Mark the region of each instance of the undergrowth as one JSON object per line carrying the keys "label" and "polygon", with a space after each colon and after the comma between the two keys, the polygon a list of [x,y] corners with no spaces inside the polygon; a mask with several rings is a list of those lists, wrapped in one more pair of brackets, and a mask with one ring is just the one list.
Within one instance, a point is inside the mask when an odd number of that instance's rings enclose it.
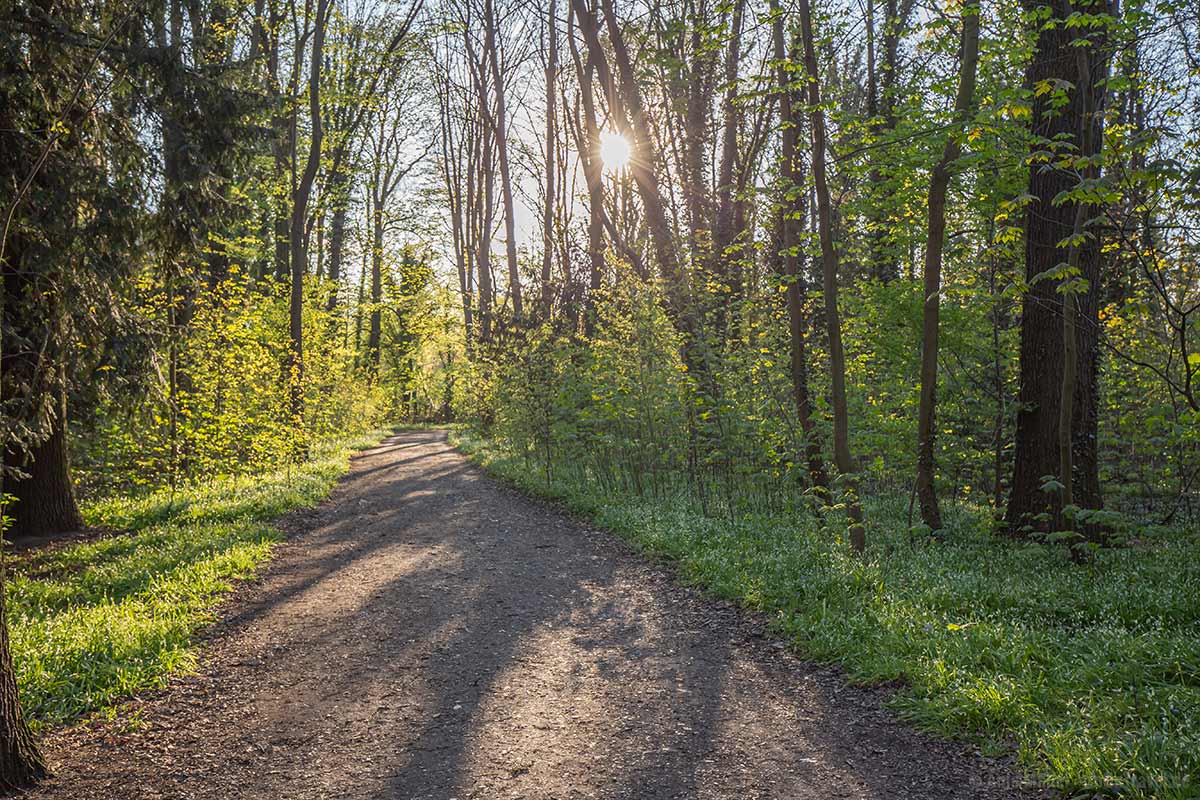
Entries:
{"label": "undergrowth", "polygon": [[378,432],[316,446],[309,462],[276,472],[222,479],[176,491],[162,490],[139,497],[117,496],[93,502],[84,508],[85,523],[117,534],[91,541],[7,555],[7,594],[14,659],[23,706],[35,726],[68,722],[92,711],[108,708],[123,696],[161,686],[170,674],[192,668],[196,661],[195,634],[213,619],[216,605],[237,580],[251,576],[281,536],[270,521],[289,511],[319,503],[347,469],[349,454],[377,443],[385,432]]}
{"label": "undergrowth", "polygon": [[892,702],[898,714],[923,729],[948,737],[972,739],[993,755],[1013,750],[1034,778],[1058,789],[1171,800],[1200,797],[1200,536],[1194,531],[1142,531],[1135,546],[1100,551],[1086,566],[1072,563],[1061,547],[1004,540],[990,533],[987,512],[960,506],[949,509],[944,542],[909,534],[905,497],[883,497],[867,504],[870,549],[864,559],[852,556],[842,536],[844,520],[821,521],[811,514],[746,514],[716,519],[704,515],[685,493],[655,500],[631,492],[605,491],[576,471],[536,469],[495,443],[460,430],[454,441],[480,464],[525,491],[553,498],[651,553],[674,561],[682,580],[771,615],[775,630],[813,659],[841,665],[855,682],[903,682]]}

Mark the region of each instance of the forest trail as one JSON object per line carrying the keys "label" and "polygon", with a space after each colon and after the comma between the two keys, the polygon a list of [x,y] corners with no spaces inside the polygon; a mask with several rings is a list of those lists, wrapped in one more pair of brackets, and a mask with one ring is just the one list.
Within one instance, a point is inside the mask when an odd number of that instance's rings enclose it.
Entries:
{"label": "forest trail", "polygon": [[762,621],[686,589],[613,538],[499,486],[448,445],[444,431],[403,432],[353,460],[351,471],[324,505],[280,521],[290,535],[258,579],[235,592],[209,636],[197,675],[180,678],[122,712],[118,718],[52,734],[46,746],[57,775],[30,796],[79,800],[133,798],[401,798],[412,800],[487,798],[822,798],[1013,798],[1021,795],[1010,767],[915,733],[881,707],[884,691],[848,687],[836,672],[805,663],[762,635]]}

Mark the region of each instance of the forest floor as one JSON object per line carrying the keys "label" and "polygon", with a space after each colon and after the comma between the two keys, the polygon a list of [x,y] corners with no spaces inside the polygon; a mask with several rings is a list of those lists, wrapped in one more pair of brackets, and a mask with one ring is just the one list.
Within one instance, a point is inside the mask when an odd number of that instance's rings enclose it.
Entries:
{"label": "forest floor", "polygon": [[499,485],[450,447],[443,431],[405,431],[353,459],[351,471],[323,505],[282,518],[285,537],[268,566],[226,600],[202,650],[199,669],[92,721],[49,733],[46,745],[55,774],[31,798],[405,798],[412,800],[490,798],[1007,798],[1031,796],[1011,764],[980,756],[972,747],[928,738],[895,719],[884,705],[889,689],[852,687],[839,672],[805,662],[767,634],[764,620],[678,584],[666,568],[650,563],[619,540]]}

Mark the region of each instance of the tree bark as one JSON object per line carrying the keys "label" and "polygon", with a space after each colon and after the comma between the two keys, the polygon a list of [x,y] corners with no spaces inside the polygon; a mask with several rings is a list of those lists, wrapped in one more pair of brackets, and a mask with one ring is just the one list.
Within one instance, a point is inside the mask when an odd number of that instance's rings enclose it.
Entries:
{"label": "tree bark", "polygon": [[326,310],[330,312],[335,310],[338,300],[338,293],[342,276],[342,263],[344,259],[346,226],[349,211],[350,179],[349,172],[338,171],[333,177],[331,184],[332,201],[334,205],[330,228],[328,268],[327,276],[333,287],[326,303]]}
{"label": "tree bark", "polygon": [[[6,600],[6,570],[3,553],[0,551],[0,792],[6,794],[29,788],[47,775],[47,769],[31,731],[24,718],[20,704],[17,682],[11,653]],[[0,496],[5,487],[0,479]],[[0,503],[0,514],[7,510]]]}
{"label": "tree bark", "polygon": [[829,502],[829,481],[821,451],[819,435],[812,417],[812,406],[809,389],[806,344],[808,328],[805,312],[805,279],[800,273],[800,231],[806,216],[803,168],[799,143],[799,121],[795,111],[793,81],[788,68],[788,49],[785,43],[783,17],[778,0],[771,0],[773,46],[780,91],[781,163],[780,172],[783,179],[777,221],[780,252],[780,271],[787,283],[785,296],[789,320],[790,374],[793,400],[804,439],[804,456],[811,486],[823,502]]}
{"label": "tree bark", "polygon": [[[1077,350],[1071,414],[1063,415],[1062,370],[1066,356],[1063,294],[1058,291],[1060,281],[1040,277],[1064,262],[1062,243],[1073,239],[1079,209],[1074,202],[1053,203],[1057,196],[1074,188],[1080,176],[1072,169],[1038,160],[1031,165],[1025,241],[1026,280],[1030,284],[1021,304],[1018,407],[1012,481],[1005,518],[1011,532],[1018,536],[1029,530],[1049,530],[1048,524],[1061,520],[1063,494],[1043,491],[1046,476],[1054,476],[1065,485],[1070,481],[1075,505],[1091,509],[1103,506],[1098,477],[1097,427],[1098,413],[1098,291],[1101,253],[1098,241],[1090,234],[1079,245],[1077,269],[1089,288],[1073,296]],[[1030,88],[1064,81],[1075,88],[1068,90],[1065,105],[1058,106],[1053,90],[1033,97],[1032,126],[1035,153],[1045,149],[1045,142],[1065,137],[1079,138],[1083,117],[1090,116],[1088,141],[1079,142],[1080,154],[1099,154],[1102,137],[1102,115],[1107,58],[1099,41],[1082,48],[1074,42],[1088,33],[1086,28],[1066,27],[1065,20],[1078,9],[1066,0],[1026,0],[1025,7],[1032,14],[1049,7],[1051,26],[1041,22],[1035,52],[1026,77]],[[1060,430],[1064,420],[1070,419],[1071,476],[1061,475]],[[1090,84],[1083,86],[1075,56],[1081,48],[1089,62]],[[1078,5],[1085,11],[1104,11],[1105,5]],[[1085,178],[1096,174],[1095,166],[1084,171]],[[1086,209],[1084,219],[1095,217],[1094,209]]]}
{"label": "tree bark", "polygon": [[[599,130],[592,88],[592,84],[595,68],[590,50],[586,61],[581,59],[573,36],[569,36],[568,40],[577,73],[582,111],[582,124],[578,126],[578,148],[588,193],[588,225],[589,291],[585,304],[584,332],[589,338],[595,334],[595,302],[602,283],[604,267],[604,222],[605,216],[603,184],[599,159]],[[571,23],[575,21],[575,7],[573,3],[569,8]]]}
{"label": "tree bark", "polygon": [[303,429],[304,407],[303,313],[304,281],[307,264],[305,228],[311,191],[320,163],[323,131],[321,117],[320,86],[325,30],[329,12],[329,0],[318,0],[314,24],[308,91],[311,120],[311,135],[305,167],[293,191],[290,231],[289,360],[289,409],[292,425],[297,427],[293,456],[299,459],[307,458],[307,446]]}
{"label": "tree bark", "polygon": [[28,454],[6,453],[6,466],[24,472],[28,477],[8,479],[8,491],[18,500],[8,510],[13,522],[8,534],[14,539],[57,534],[79,530],[83,527],[83,519],[79,511],[70,474],[70,465],[66,434],[66,397],[63,389],[59,387],[54,390],[56,407],[49,437],[29,450]]}
{"label": "tree bark", "polygon": [[381,356],[382,286],[383,228],[383,214],[382,203],[376,192],[372,209],[372,231],[369,328],[367,345],[368,353],[368,366],[373,375],[378,372]]}
{"label": "tree bark", "polygon": [[852,478],[854,466],[849,445],[849,432],[845,377],[845,362],[838,305],[838,256],[833,236],[833,213],[826,172],[826,132],[824,112],[821,107],[818,64],[816,58],[810,0],[799,0],[798,4],[807,78],[813,172],[821,253],[825,316],[829,348],[834,435],[833,446],[835,465],[842,476],[848,497],[848,510],[851,522],[849,533],[850,546],[859,553],[865,549],[865,531],[861,506],[857,497],[857,488]]}
{"label": "tree bark", "polygon": [[558,66],[558,56],[556,0],[549,0],[547,31],[548,35],[548,53],[545,74],[546,108],[546,170],[545,201],[543,211],[543,250],[541,270],[541,295],[542,319],[548,322],[551,318],[553,294],[551,284],[555,237],[554,232],[556,193],[555,171],[557,164],[556,102],[557,98],[556,81]]}
{"label": "tree bark", "polygon": [[960,62],[959,84],[954,109],[955,119],[941,156],[932,173],[928,196],[928,234],[924,265],[924,303],[918,432],[916,490],[923,522],[933,531],[943,528],[935,487],[935,417],[942,259],[946,222],[945,216],[946,196],[951,176],[951,167],[961,153],[960,135],[962,127],[968,120],[973,101],[979,51],[980,12],[978,6],[964,7]]}
{"label": "tree bark", "polygon": [[[479,301],[480,341],[486,343],[491,341],[494,303],[494,292],[490,257],[491,239],[494,222],[494,172],[492,168],[492,152],[486,133],[486,120],[481,127],[479,146],[480,150],[480,170],[478,180],[482,186],[482,207],[479,217],[479,230],[477,238],[478,253],[476,257],[479,288]],[[486,116],[482,108],[486,100],[482,95],[479,99],[481,108],[481,116]]]}
{"label": "tree bark", "polygon": [[726,317],[725,310],[730,300],[740,295],[740,248],[736,246],[737,229],[735,225],[735,170],[738,159],[739,116],[736,101],[742,27],[745,0],[734,0],[729,41],[726,56],[724,75],[725,86],[723,100],[721,142],[717,191],[717,208],[711,273],[720,286],[728,290],[727,296],[717,298],[718,330],[723,330]]}
{"label": "tree bark", "polygon": [[491,72],[496,100],[495,112],[493,121],[497,158],[500,170],[501,189],[504,211],[509,296],[512,301],[514,317],[519,321],[523,316],[523,304],[516,242],[514,201],[508,153],[506,107],[506,90],[502,72],[500,68],[496,32],[499,21],[496,17],[493,0],[485,0],[485,50]]}

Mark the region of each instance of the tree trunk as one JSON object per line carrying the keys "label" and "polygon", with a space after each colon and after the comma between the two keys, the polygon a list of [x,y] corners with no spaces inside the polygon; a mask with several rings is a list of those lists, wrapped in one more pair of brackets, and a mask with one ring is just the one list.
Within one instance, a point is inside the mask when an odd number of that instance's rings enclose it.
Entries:
{"label": "tree trunk", "polygon": [[545,74],[546,102],[546,171],[545,200],[543,212],[543,253],[541,269],[541,292],[542,320],[547,321],[551,319],[552,301],[551,281],[553,261],[556,190],[555,184],[557,160],[556,106],[557,94],[555,85],[558,66],[556,0],[549,0],[548,39],[548,53]]}
{"label": "tree trunk", "polygon": [[[1098,299],[1101,254],[1098,241],[1090,234],[1078,245],[1078,274],[1089,283],[1087,290],[1073,295],[1077,346],[1072,408],[1064,415],[1062,371],[1066,356],[1063,294],[1058,291],[1060,280],[1037,277],[1056,270],[1066,259],[1062,243],[1072,239],[1079,210],[1075,202],[1053,203],[1057,196],[1074,188],[1079,179],[1074,170],[1037,161],[1031,165],[1025,241],[1027,291],[1022,302],[1020,339],[1018,404],[1013,472],[1006,517],[1011,533],[1049,529],[1043,512],[1054,522],[1061,520],[1062,494],[1042,491],[1046,476],[1054,476],[1065,485],[1070,481],[1075,505],[1091,509],[1103,506],[1098,477],[1097,429],[1098,409],[1097,365]],[[1065,102],[1060,108],[1053,91],[1033,97],[1032,133],[1042,141],[1080,136],[1082,119],[1090,115],[1087,140],[1079,143],[1080,154],[1098,154],[1102,137],[1101,122],[1107,65],[1101,42],[1080,48],[1075,41],[1087,35],[1088,28],[1068,27],[1064,22],[1074,11],[1066,1],[1026,0],[1026,9],[1032,13],[1050,6],[1052,26],[1041,22],[1035,53],[1026,76],[1029,87],[1062,81],[1070,85]],[[1061,475],[1060,428],[1064,420],[1070,420],[1071,475]],[[1089,63],[1090,83],[1083,87],[1075,55],[1081,49]],[[1084,177],[1095,177],[1095,166],[1084,171]],[[1093,209],[1086,209],[1084,219],[1094,217]],[[1043,144],[1034,143],[1035,152],[1043,149]]]}
{"label": "tree trunk", "polygon": [[[877,140],[894,132],[897,122],[895,110],[895,87],[899,62],[899,46],[913,11],[914,0],[886,0],[884,26],[882,38],[883,62],[880,68],[870,70],[868,101],[868,114],[874,120],[870,125]],[[869,256],[873,275],[882,283],[887,283],[900,276],[896,255],[889,246],[887,228],[893,221],[888,219],[884,210],[892,205],[894,190],[876,161],[872,165],[867,180],[877,194],[870,210]],[[868,37],[875,40],[873,3],[868,5]],[[869,52],[874,53],[877,48],[868,44]]]}
{"label": "tree trunk", "polygon": [[496,150],[500,170],[501,190],[504,207],[504,218],[509,289],[515,319],[520,320],[523,316],[523,307],[515,229],[515,209],[508,154],[505,85],[500,67],[496,36],[497,18],[492,0],[486,0],[485,13],[485,49],[492,75],[496,100],[494,127]]}
{"label": "tree trunk", "polygon": [[826,133],[824,113],[822,109],[811,10],[809,0],[799,0],[798,5],[800,17],[808,91],[812,148],[812,166],[821,252],[825,313],[831,372],[831,395],[834,429],[834,462],[843,479],[848,498],[848,510],[851,522],[849,533],[851,547],[860,553],[865,547],[865,531],[861,507],[853,480],[854,465],[849,446],[848,414],[845,381],[845,362],[838,305],[838,257],[833,236],[833,213],[826,172]]}
{"label": "tree trunk", "polygon": [[740,280],[738,276],[741,256],[740,248],[736,248],[735,207],[735,171],[738,155],[739,116],[737,105],[737,81],[740,55],[741,33],[745,0],[734,0],[730,37],[726,56],[724,76],[725,85],[722,116],[721,151],[719,163],[717,193],[717,208],[711,273],[722,289],[729,289],[717,298],[717,326],[719,331],[724,331],[725,309],[730,299],[739,296]]}
{"label": "tree trunk", "polygon": [[799,230],[806,216],[803,169],[799,144],[799,125],[793,101],[792,77],[788,69],[783,20],[778,0],[771,0],[773,44],[780,90],[781,161],[780,172],[783,179],[777,221],[780,252],[780,271],[787,283],[785,296],[789,320],[790,368],[793,401],[804,440],[804,453],[810,484],[823,502],[829,502],[829,482],[821,452],[819,436],[812,415],[812,405],[809,391],[806,340],[808,329],[805,313],[805,279],[800,273],[800,243]]}
{"label": "tree trunk", "polygon": [[933,531],[941,530],[942,522],[935,487],[935,418],[941,277],[946,222],[945,217],[946,196],[951,176],[951,167],[961,153],[960,137],[962,125],[968,120],[973,99],[979,52],[979,6],[964,7],[959,84],[955,105],[955,124],[951,129],[939,161],[932,172],[928,197],[928,233],[924,267],[924,304],[918,433],[916,490],[923,522]]}
{"label": "tree trunk", "polygon": [[[585,63],[580,57],[573,34],[568,39],[577,73],[582,109],[582,125],[580,125],[578,149],[588,191],[588,213],[589,292],[585,305],[585,334],[590,338],[595,332],[595,302],[601,286],[604,267],[604,221],[605,217],[603,184],[599,159],[599,130],[592,88],[593,76],[595,69],[590,50]],[[575,18],[575,8],[573,3],[569,8],[572,24]]]}
{"label": "tree trunk", "polygon": [[381,201],[376,197],[373,204],[372,215],[372,234],[370,300],[371,308],[369,317],[368,350],[368,367],[373,374],[378,372],[381,356],[382,284],[383,220]]}
{"label": "tree trunk", "polygon": [[[478,254],[476,258],[479,288],[479,303],[480,341],[486,343],[491,341],[494,301],[494,292],[490,259],[491,239],[494,222],[494,173],[492,167],[492,150],[485,134],[486,126],[481,126],[481,135],[480,148],[481,152],[479,181],[482,185],[483,206],[480,212],[480,228],[477,240]],[[481,108],[485,102],[485,98],[480,97]]]}
{"label": "tree trunk", "polygon": [[[12,659],[7,616],[6,593],[6,568],[0,551],[0,792],[7,794],[28,788],[47,775],[47,769],[34,738],[24,718],[20,704],[16,677]],[[0,514],[8,510],[0,503]],[[5,488],[0,480],[0,495]]]}
{"label": "tree trunk", "polygon": [[275,180],[279,185],[275,203],[273,225],[274,263],[274,278],[280,285],[289,279],[289,242],[290,218],[287,193],[283,189],[286,177],[290,172],[290,132],[289,117],[279,85],[279,71],[281,67],[279,33],[281,22],[277,4],[271,2],[266,35],[268,39],[267,93],[271,100],[273,111],[271,122],[271,143]]}
{"label": "tree trunk", "polygon": [[303,429],[304,407],[303,381],[304,373],[303,348],[303,291],[307,260],[305,229],[310,194],[320,163],[322,136],[320,83],[326,22],[328,18],[329,0],[318,0],[314,24],[308,92],[312,131],[305,168],[293,191],[290,233],[290,271],[291,279],[289,302],[289,408],[292,425],[297,427],[293,455],[298,459],[307,458],[307,444]]}
{"label": "tree trunk", "polygon": [[[6,481],[6,469],[0,465],[0,791],[9,792],[27,788],[46,775],[47,770],[34,738],[23,716],[11,653],[6,604],[5,531],[2,522],[9,510],[4,498],[11,488]],[[5,359],[8,353],[4,339],[8,309],[8,263],[19,265],[19,259],[7,260],[5,248],[7,244],[6,231],[0,237],[0,399],[8,400],[9,394],[8,382],[13,379]],[[4,142],[18,130],[7,112],[11,105],[10,97],[0,93],[0,144]],[[8,174],[15,174],[20,167],[20,161],[10,162],[2,155],[6,152],[11,156],[19,152],[17,147],[0,150],[0,161]],[[8,439],[8,419],[3,419],[5,435]],[[8,452],[1,454],[7,460]]]}
{"label": "tree trunk", "polygon": [[14,539],[57,534],[80,530],[84,525],[77,504],[71,479],[66,433],[66,404],[65,391],[60,387],[55,390],[55,418],[52,423],[50,436],[26,454],[6,453],[6,459],[8,468],[17,468],[28,475],[24,478],[9,478],[7,491],[18,499],[8,510],[13,522],[8,534]]}
{"label": "tree trunk", "polygon": [[327,311],[332,312],[337,307],[339,286],[342,276],[342,263],[344,258],[346,226],[349,208],[350,174],[339,170],[333,177],[331,187],[334,206],[330,228],[328,268],[328,278],[333,286],[326,304]]}
{"label": "tree trunk", "polygon": [[[709,188],[706,140],[711,107],[710,77],[716,65],[713,57],[706,52],[706,33],[704,29],[709,23],[705,0],[694,0],[684,6],[691,8],[690,19],[685,20],[690,30],[690,49],[686,71],[681,71],[686,83],[686,99],[682,123],[683,129],[682,143],[683,157],[679,176],[687,213],[689,247],[692,264],[704,268],[712,259],[712,211],[709,199]],[[606,0],[605,8],[606,21],[609,16],[610,3]]]}

